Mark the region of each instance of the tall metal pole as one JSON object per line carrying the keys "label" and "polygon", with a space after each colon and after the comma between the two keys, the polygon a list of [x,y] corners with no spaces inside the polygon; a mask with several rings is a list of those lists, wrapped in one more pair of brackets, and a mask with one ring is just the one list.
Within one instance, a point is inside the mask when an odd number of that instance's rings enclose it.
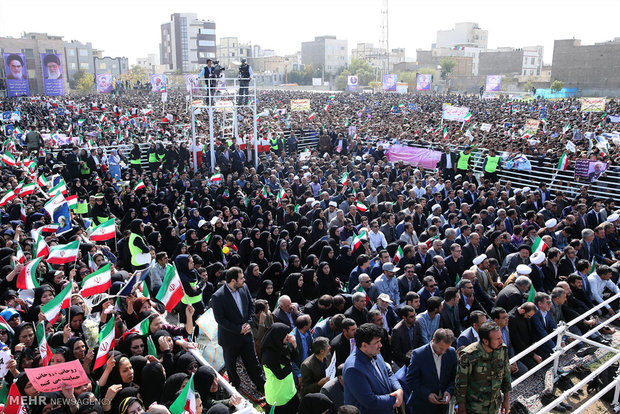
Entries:
{"label": "tall metal pole", "polygon": [[252,79],[253,85],[253,102],[252,106],[253,112],[253,126],[254,148],[254,164],[256,169],[258,166],[258,145],[259,145],[257,133],[257,105],[256,101],[257,97],[256,94],[256,82],[255,78]]}
{"label": "tall metal pole", "polygon": [[195,117],[194,110],[194,106],[192,105],[190,106],[191,112],[191,120],[192,142],[193,165],[194,174],[197,170],[197,163],[196,142]]}
{"label": "tall metal pole", "polygon": [[213,112],[213,108],[211,104],[211,102],[209,102],[209,107],[208,105],[209,113],[209,126],[210,132],[209,130],[210,140],[210,150],[211,168],[211,172],[213,173],[215,169],[215,164],[214,141],[214,131]]}

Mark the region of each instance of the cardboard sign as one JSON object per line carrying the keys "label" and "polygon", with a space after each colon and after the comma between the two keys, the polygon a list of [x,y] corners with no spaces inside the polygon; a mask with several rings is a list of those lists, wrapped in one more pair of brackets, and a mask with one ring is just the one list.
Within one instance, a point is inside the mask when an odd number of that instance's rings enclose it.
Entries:
{"label": "cardboard sign", "polygon": [[7,350],[2,350],[4,351],[0,351],[0,378],[4,378],[8,371],[8,363],[11,359],[11,355],[9,351]]}
{"label": "cardboard sign", "polygon": [[62,363],[44,367],[25,369],[26,373],[29,380],[36,390],[42,392],[52,392],[61,390],[63,384],[74,387],[80,386],[90,382],[90,381],[78,359],[70,362]]}
{"label": "cardboard sign", "polygon": [[310,109],[310,99],[297,99],[295,100],[291,100],[290,102],[292,112],[293,111],[309,111]]}

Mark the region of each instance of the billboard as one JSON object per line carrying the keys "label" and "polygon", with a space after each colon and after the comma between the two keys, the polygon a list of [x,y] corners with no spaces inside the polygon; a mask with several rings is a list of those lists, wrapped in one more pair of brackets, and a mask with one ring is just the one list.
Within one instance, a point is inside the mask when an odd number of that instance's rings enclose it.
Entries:
{"label": "billboard", "polygon": [[111,93],[113,88],[113,81],[111,73],[102,73],[96,75],[96,81],[97,93]]}
{"label": "billboard", "polygon": [[166,92],[166,86],[167,80],[165,75],[163,74],[151,74],[151,78],[152,92]]}
{"label": "billboard", "polygon": [[60,96],[64,95],[64,85],[62,61],[62,55],[50,53],[40,53],[42,67],[44,90],[45,95],[50,96]]}
{"label": "billboard", "polygon": [[352,91],[357,91],[358,83],[358,77],[354,75],[350,76],[348,76],[347,90]]}
{"label": "billboard", "polygon": [[383,90],[386,91],[396,91],[397,79],[397,75],[395,74],[384,74],[383,77]]}
{"label": "billboard", "polygon": [[426,91],[430,90],[432,81],[432,74],[422,74],[418,73],[417,76],[416,85],[417,83],[416,89],[419,91]]}
{"label": "billboard", "polygon": [[4,61],[7,84],[8,97],[29,95],[29,88],[27,68],[25,55],[20,53],[4,53]]}
{"label": "billboard", "polygon": [[500,91],[501,85],[501,75],[487,75],[486,82],[486,86],[485,90],[488,92],[496,92]]}

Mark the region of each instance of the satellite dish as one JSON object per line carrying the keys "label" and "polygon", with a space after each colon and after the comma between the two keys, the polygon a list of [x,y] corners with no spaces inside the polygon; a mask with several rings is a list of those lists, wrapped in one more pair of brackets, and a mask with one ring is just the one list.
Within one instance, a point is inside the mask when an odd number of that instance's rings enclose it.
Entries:
{"label": "satellite dish", "polygon": [[231,61],[231,64],[236,66],[240,66],[241,64],[241,62],[239,61]]}

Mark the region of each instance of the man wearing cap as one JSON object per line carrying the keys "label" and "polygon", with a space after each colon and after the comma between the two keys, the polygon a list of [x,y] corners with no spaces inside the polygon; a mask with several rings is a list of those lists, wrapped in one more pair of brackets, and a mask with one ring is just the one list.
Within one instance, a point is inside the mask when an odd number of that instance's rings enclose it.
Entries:
{"label": "man wearing cap", "polygon": [[381,297],[381,294],[386,294],[392,301],[397,306],[400,302],[400,298],[397,279],[394,277],[396,272],[400,270],[397,266],[396,268],[392,263],[384,263],[382,266],[383,274],[376,278],[374,283],[377,288],[379,292],[379,297]]}
{"label": "man wearing cap", "polygon": [[[372,306],[371,310],[377,310],[381,313],[383,320],[382,325],[389,334],[398,321],[398,318],[394,310],[393,302],[387,294],[381,293],[377,298],[377,302]],[[369,318],[370,320],[370,313]]]}
{"label": "man wearing cap", "polygon": [[531,272],[531,268],[526,265],[519,265],[517,269],[517,276],[515,282],[507,285],[501,290],[497,296],[495,303],[496,306],[504,308],[508,312],[525,302],[530,289],[531,281],[528,276]]}

